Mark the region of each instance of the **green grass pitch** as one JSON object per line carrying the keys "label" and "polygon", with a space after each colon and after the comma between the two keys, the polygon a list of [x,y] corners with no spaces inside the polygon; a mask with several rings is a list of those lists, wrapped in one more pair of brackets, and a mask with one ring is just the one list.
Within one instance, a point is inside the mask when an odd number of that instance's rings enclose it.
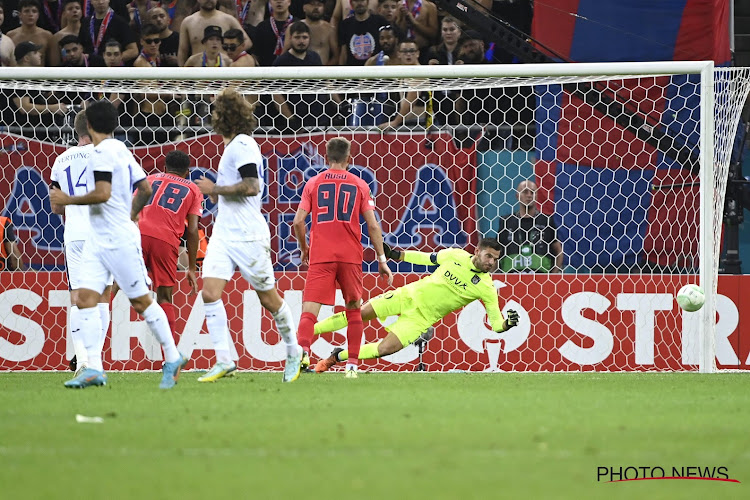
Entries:
{"label": "green grass pitch", "polygon": [[[505,498],[750,498],[750,377],[746,374],[361,374],[359,380],[346,380],[341,372],[302,376],[296,383],[281,385],[281,373],[241,373],[209,385],[196,382],[197,374],[187,372],[173,391],[158,390],[158,373],[110,373],[108,387],[66,391],[62,385],[70,373],[0,373],[0,497],[11,499],[54,498],[216,498],[478,499]],[[728,475],[742,483],[693,480],[668,480],[615,483],[597,482],[597,467],[624,467],[727,467]],[[75,414],[104,417],[101,424],[76,423]]]}

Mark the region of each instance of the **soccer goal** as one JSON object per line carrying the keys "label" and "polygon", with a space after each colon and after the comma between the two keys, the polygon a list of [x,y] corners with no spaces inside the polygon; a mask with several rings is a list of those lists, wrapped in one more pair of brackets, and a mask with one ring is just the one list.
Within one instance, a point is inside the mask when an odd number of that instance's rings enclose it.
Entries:
{"label": "soccer goal", "polygon": [[[26,271],[0,271],[0,370],[64,370],[72,353],[66,326],[69,301],[62,248],[63,220],[49,209],[49,173],[55,157],[76,141],[71,120],[89,99],[109,98],[122,113],[116,137],[127,144],[148,173],[160,170],[170,149],[185,150],[193,159],[192,177],[214,177],[224,143],[211,132],[211,99],[221,88],[234,87],[255,105],[254,135],[266,159],[264,202],[279,287],[299,319],[305,274],[290,227],[305,180],[325,167],[325,141],[339,135],[353,140],[352,169],[370,184],[387,241],[392,247],[430,252],[446,247],[474,248],[481,237],[499,238],[504,250],[495,279],[501,308],[519,311],[520,325],[502,335],[489,330],[481,303],[473,303],[438,322],[433,339],[364,366],[375,370],[484,371],[703,371],[749,368],[750,334],[738,331],[740,309],[738,277],[718,277],[724,199],[729,161],[741,112],[750,88],[750,70],[714,67],[711,62],[657,62],[649,63],[281,68],[6,68],[0,74],[0,183],[1,215],[12,221]],[[280,370],[286,352],[271,318],[238,275],[225,294],[238,367],[247,370]],[[103,352],[106,370],[160,368],[162,351],[121,295],[113,300],[111,329]],[[192,355],[191,368],[208,369],[213,359],[200,296],[189,296],[187,284],[180,281],[173,296],[180,315],[175,329],[180,351]],[[697,312],[681,311],[674,296],[686,283],[698,283],[706,293],[705,306]],[[432,269],[393,262],[396,287],[415,281]],[[318,337],[312,347],[314,357],[325,357],[346,339],[340,331]],[[365,298],[386,291],[374,272],[365,274]],[[209,240],[216,209],[207,199],[201,224]],[[385,336],[384,326],[376,320],[364,328],[367,343]],[[375,255],[365,235],[365,270],[376,271]],[[320,319],[338,309],[326,307]]]}

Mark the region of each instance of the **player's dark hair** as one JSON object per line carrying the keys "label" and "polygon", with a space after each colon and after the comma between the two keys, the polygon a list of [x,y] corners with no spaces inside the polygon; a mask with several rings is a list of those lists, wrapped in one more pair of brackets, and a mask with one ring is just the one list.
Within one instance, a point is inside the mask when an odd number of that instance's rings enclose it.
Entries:
{"label": "player's dark hair", "polygon": [[112,134],[118,125],[118,113],[116,109],[110,101],[104,99],[88,104],[86,110],[86,117],[89,127],[96,132],[104,134]]}
{"label": "player's dark hair", "polygon": [[329,161],[333,163],[341,163],[347,160],[350,154],[351,149],[351,145],[350,141],[342,137],[336,137],[329,140],[326,145],[326,155]]}
{"label": "player's dark hair", "polygon": [[83,0],[63,0],[62,5],[63,11],[67,4],[74,3],[78,3],[82,8],[83,6]]}
{"label": "player's dark hair", "polygon": [[66,45],[73,43],[77,44],[82,45],[81,41],[77,35],[70,34],[65,36],[59,40],[58,44],[61,48],[65,46]]}
{"label": "player's dark hair", "polygon": [[36,7],[38,11],[42,12],[41,11],[41,3],[37,0],[20,0],[18,4],[18,10],[19,14],[25,7]]}
{"label": "player's dark hair", "polygon": [[233,89],[227,88],[218,94],[213,104],[212,119],[212,126],[214,131],[224,137],[233,137],[239,134],[250,134],[252,130],[254,108],[243,96]]}
{"label": "player's dark hair", "polygon": [[489,248],[498,251],[502,251],[502,246],[496,239],[490,238],[484,238],[480,240],[478,247],[481,248]]}
{"label": "player's dark hair", "polygon": [[156,25],[152,24],[147,24],[142,27],[141,32],[141,38],[145,38],[150,35],[158,35],[162,32],[161,31]]}
{"label": "player's dark hair", "polygon": [[182,176],[183,176],[189,171],[190,163],[190,157],[185,152],[178,150],[168,152],[165,158],[165,170],[168,172],[173,172]]}
{"label": "player's dark hair", "polygon": [[239,29],[234,28],[229,30],[224,33],[224,40],[228,39],[236,39],[243,43],[245,36],[245,35],[244,31]]}
{"label": "player's dark hair", "polygon": [[74,122],[74,129],[79,139],[79,140],[84,137],[88,137],[89,133],[87,127],[87,121],[86,114],[85,110],[81,110],[75,117]]}
{"label": "player's dark hair", "polygon": [[289,29],[290,31],[290,35],[297,33],[310,33],[310,29],[308,25],[302,21],[296,21],[292,23]]}

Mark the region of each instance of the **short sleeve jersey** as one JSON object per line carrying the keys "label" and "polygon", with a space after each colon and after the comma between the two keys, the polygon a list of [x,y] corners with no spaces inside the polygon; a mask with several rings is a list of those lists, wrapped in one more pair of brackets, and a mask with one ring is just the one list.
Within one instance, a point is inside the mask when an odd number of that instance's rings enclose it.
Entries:
{"label": "short sleeve jersey", "polygon": [[146,174],[130,152],[121,141],[109,138],[98,144],[92,151],[89,162],[92,171],[91,180],[93,184],[96,172],[112,173],[111,196],[106,202],[89,206],[89,211],[92,234],[92,240],[104,247],[113,247],[134,237],[139,232],[131,220],[132,196],[132,190],[134,185],[146,178]]}
{"label": "short sleeve jersey", "polygon": [[189,214],[201,216],[203,196],[195,183],[188,179],[166,173],[159,173],[147,177],[147,181],[151,184],[153,192],[152,197],[142,211],[139,218],[139,227],[142,235],[150,236],[162,240],[176,248],[180,246],[180,240],[185,228],[185,220]]}
{"label": "short sleeve jersey", "polygon": [[360,216],[369,210],[374,210],[375,206],[368,184],[353,173],[343,170],[326,170],[309,180],[304,187],[299,208],[311,213],[312,221],[310,237],[310,264],[329,262],[339,262],[361,264],[363,257],[363,248],[361,242],[361,229]]}
{"label": "short sleeve jersey", "polygon": [[219,163],[217,181],[217,186],[227,186],[239,183],[242,179],[239,169],[248,164],[255,164],[258,172],[259,192],[256,196],[218,196],[218,213],[213,227],[212,238],[219,238],[232,241],[252,241],[270,239],[270,232],[266,221],[261,212],[263,192],[265,188],[264,179],[264,165],[259,146],[253,138],[244,134],[239,134],[227,145]]}
{"label": "short sleeve jersey", "polygon": [[[56,158],[51,171],[51,181],[59,186],[62,191],[71,196],[78,196],[86,194],[94,188],[93,180],[89,167],[89,158],[95,146],[90,145],[72,147]],[[64,242],[81,241],[87,239],[90,232],[89,207],[82,205],[66,205],[65,212]]]}

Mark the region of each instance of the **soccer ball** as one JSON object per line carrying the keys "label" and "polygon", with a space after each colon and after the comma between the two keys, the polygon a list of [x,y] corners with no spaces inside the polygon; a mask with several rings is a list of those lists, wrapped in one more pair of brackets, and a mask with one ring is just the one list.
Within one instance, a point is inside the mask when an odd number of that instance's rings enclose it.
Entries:
{"label": "soccer ball", "polygon": [[694,284],[687,284],[680,289],[676,297],[677,302],[683,310],[690,312],[698,311],[703,305],[705,301],[705,295],[702,289],[698,286]]}

